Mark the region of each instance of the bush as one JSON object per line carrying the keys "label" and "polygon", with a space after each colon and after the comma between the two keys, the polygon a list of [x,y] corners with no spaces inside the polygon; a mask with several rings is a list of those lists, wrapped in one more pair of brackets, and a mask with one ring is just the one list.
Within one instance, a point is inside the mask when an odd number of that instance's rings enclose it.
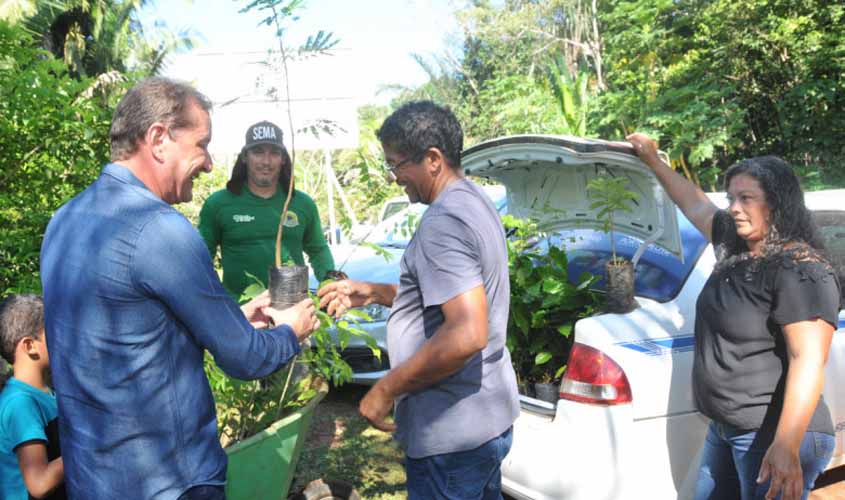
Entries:
{"label": "bush", "polygon": [[[344,319],[336,321],[324,312],[317,310],[320,325],[303,345],[302,352],[284,368],[269,376],[258,380],[244,381],[227,376],[216,364],[211,356],[206,353],[205,368],[216,405],[218,417],[218,432],[224,447],[256,434],[277,420],[304,406],[316,395],[321,384],[329,381],[336,386],[342,385],[352,379],[352,369],[340,355],[353,336],[361,337],[371,349],[375,356],[380,357],[380,351],[374,338],[358,326],[357,320],[367,321],[371,320],[366,314],[356,310],[348,311]],[[265,290],[264,286],[257,281],[248,287],[241,298],[242,302],[251,299]],[[318,298],[312,296],[315,307],[319,308]],[[337,344],[332,337],[331,331],[337,332]]]}
{"label": "bush", "polygon": [[0,214],[4,227],[3,236],[0,240],[0,295],[22,292],[40,292],[39,261],[40,246],[47,223],[56,209],[92,182],[109,156],[108,131],[112,112],[111,106],[99,97],[82,97],[83,92],[90,87],[92,81],[71,78],[63,62],[55,60],[48,52],[36,48],[31,36],[20,28],[0,22],[0,157]]}
{"label": "bush", "polygon": [[598,304],[598,297],[590,288],[599,278],[586,272],[572,281],[569,276],[567,255],[564,249],[551,246],[547,252],[543,252],[536,243],[543,235],[534,223],[505,215],[502,221],[511,236],[508,240],[508,249],[510,280],[510,312],[507,330],[507,344],[520,385],[537,382],[549,383],[560,378],[565,368],[572,342],[571,338],[574,324],[577,320],[593,314]]}

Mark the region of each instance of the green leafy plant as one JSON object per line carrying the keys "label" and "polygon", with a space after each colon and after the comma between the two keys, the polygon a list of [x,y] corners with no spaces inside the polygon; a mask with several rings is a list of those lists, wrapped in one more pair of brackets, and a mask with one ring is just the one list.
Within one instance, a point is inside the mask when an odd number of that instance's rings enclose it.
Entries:
{"label": "green leafy plant", "polygon": [[587,121],[590,97],[588,86],[588,72],[579,72],[575,78],[570,76],[562,56],[558,55],[549,65],[547,72],[550,84],[567,129],[567,133],[577,136],[582,137],[587,135]]}
{"label": "green leafy plant", "polygon": [[588,196],[591,200],[590,209],[599,209],[597,216],[602,222],[604,231],[610,235],[612,257],[611,262],[614,266],[622,261],[616,254],[613,226],[615,213],[620,210],[628,212],[632,211],[631,203],[637,199],[637,195],[626,188],[628,180],[623,177],[600,176],[588,182],[587,188]]}
{"label": "green leafy plant", "polygon": [[551,246],[545,252],[537,242],[545,237],[535,222],[504,215],[503,223],[510,236],[507,243],[510,275],[510,312],[507,331],[507,344],[520,385],[536,382],[551,382],[561,377],[572,343],[572,331],[576,321],[593,313],[597,304],[597,298],[591,287],[598,278],[586,272],[571,281],[568,270],[568,259],[565,249]]}
{"label": "green leafy plant", "polygon": [[[205,369],[216,405],[219,431],[222,445],[226,446],[243,439],[265,428],[278,419],[282,410],[291,401],[281,401],[280,397],[285,383],[286,370],[281,370],[261,380],[244,381],[226,375],[216,364],[210,354],[205,355]],[[303,390],[301,395],[306,396],[307,390]]]}
{"label": "green leafy plant", "polygon": [[605,265],[606,284],[605,289],[606,304],[604,310],[611,313],[627,313],[639,306],[634,298],[635,294],[635,278],[634,263],[623,258],[617,257],[614,234],[614,214],[618,211],[632,211],[631,203],[637,199],[637,195],[626,187],[629,180],[623,177],[618,178],[605,175],[591,180],[587,186],[588,196],[592,201],[590,208],[594,210],[598,209],[597,217],[602,223],[603,230],[609,234],[611,249],[611,258]]}
{"label": "green leafy plant", "polygon": [[[353,337],[361,338],[379,359],[381,352],[375,339],[360,327],[358,322],[372,320],[364,313],[357,310],[348,311],[344,318],[336,321],[329,315],[318,310],[319,328],[312,333],[302,352],[290,362],[287,368],[259,380],[245,381],[228,376],[218,367],[210,355],[206,355],[205,369],[216,402],[218,417],[218,430],[224,446],[246,438],[262,430],[283,416],[303,406],[316,395],[321,384],[329,381],[337,387],[351,380],[352,370],[341,354]],[[245,289],[240,301],[247,301],[262,293],[266,287],[254,276],[250,276],[254,282]],[[319,307],[318,298],[312,295],[315,305]],[[337,333],[337,343],[332,336],[332,330]]]}
{"label": "green leafy plant", "polygon": [[[320,326],[303,344],[303,351],[291,360],[287,369],[257,381],[240,381],[227,376],[210,360],[206,364],[206,369],[218,407],[220,440],[226,443],[242,439],[258,432],[282,416],[285,411],[301,407],[316,395],[319,385],[328,381],[339,385],[349,380],[353,372],[350,367],[340,355],[352,336],[361,336],[377,356],[381,355],[373,338],[357,327],[356,321],[342,320],[335,323],[326,313],[318,312]],[[307,40],[296,52],[296,56],[285,46],[285,22],[298,20],[296,12],[304,6],[304,0],[254,0],[246,2],[240,13],[256,11],[265,16],[259,24],[274,27],[279,50],[278,63],[283,80],[284,91],[283,98],[287,105],[288,126],[291,132],[290,145],[291,164],[296,165],[295,131],[291,109],[289,62],[294,57],[304,57],[325,52],[337,43],[332,34],[321,31]],[[294,185],[292,181],[288,188],[278,227],[275,245],[275,267],[287,266],[282,257],[282,236]],[[261,281],[251,276],[254,281],[244,292],[239,301],[244,302],[263,292],[265,288]],[[311,125],[310,132],[331,132],[329,122]],[[335,345],[329,329],[335,329],[340,341]],[[268,88],[267,93],[275,99],[277,90]],[[312,297],[318,307],[317,298]],[[268,67],[274,62],[268,61]]]}
{"label": "green leafy plant", "polygon": [[[312,343],[311,348],[307,350],[300,356],[303,362],[313,374],[330,381],[335,385],[341,385],[351,380],[352,374],[351,368],[341,355],[342,351],[348,346],[353,337],[361,338],[370,349],[375,357],[380,360],[381,352],[374,337],[359,327],[361,322],[368,322],[373,320],[367,314],[359,310],[350,310],[346,312],[343,318],[336,320],[324,312],[318,310],[317,315],[321,325],[310,337]],[[336,332],[337,338],[337,343],[331,334],[332,330]],[[319,307],[318,299],[314,297],[315,307]]]}
{"label": "green leafy plant", "polygon": [[0,295],[22,292],[40,293],[39,252],[45,228],[55,210],[91,183],[109,157],[109,126],[112,110],[111,104],[98,97],[85,97],[92,80],[72,77],[63,62],[35,47],[37,41],[21,26],[12,27],[0,21],[0,150],[0,219],[4,220],[0,243]]}
{"label": "green leafy plant", "polygon": [[393,228],[394,236],[410,239],[416,231],[422,219],[421,215],[412,210],[406,210],[405,215],[395,222]]}

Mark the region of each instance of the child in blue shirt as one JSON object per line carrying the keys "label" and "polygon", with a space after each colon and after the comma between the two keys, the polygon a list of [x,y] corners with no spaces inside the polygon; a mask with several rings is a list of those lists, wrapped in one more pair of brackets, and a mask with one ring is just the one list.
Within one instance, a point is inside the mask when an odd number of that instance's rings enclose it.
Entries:
{"label": "child in blue shirt", "polygon": [[43,323],[43,302],[39,296],[23,294],[10,296],[0,304],[0,354],[13,368],[13,377],[8,380],[0,393],[0,500],[26,500],[32,498],[64,499],[63,474],[63,464],[59,451],[56,398],[46,384],[49,368],[49,360]]}

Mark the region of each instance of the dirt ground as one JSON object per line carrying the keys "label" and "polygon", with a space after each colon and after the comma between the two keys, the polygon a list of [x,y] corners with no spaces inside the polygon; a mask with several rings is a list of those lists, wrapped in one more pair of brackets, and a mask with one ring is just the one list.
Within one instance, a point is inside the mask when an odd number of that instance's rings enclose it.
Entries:
{"label": "dirt ground", "polygon": [[358,403],[368,388],[359,386],[348,385],[341,388],[332,388],[327,396],[316,408],[310,431],[303,448],[297,467],[294,490],[317,478],[342,481],[353,484],[361,498],[369,500],[401,500],[406,498],[404,469],[401,463],[403,455],[389,434],[373,428],[357,413]]}
{"label": "dirt ground", "polygon": [[[317,407],[309,434],[297,467],[295,486],[302,486],[316,478],[341,480],[354,484],[362,499],[399,500],[406,498],[404,469],[401,464],[402,454],[388,434],[372,428],[357,414],[358,403],[366,392],[367,387],[350,385],[340,388],[332,388],[324,401]],[[820,477],[809,500],[845,500],[845,467],[840,467]]]}

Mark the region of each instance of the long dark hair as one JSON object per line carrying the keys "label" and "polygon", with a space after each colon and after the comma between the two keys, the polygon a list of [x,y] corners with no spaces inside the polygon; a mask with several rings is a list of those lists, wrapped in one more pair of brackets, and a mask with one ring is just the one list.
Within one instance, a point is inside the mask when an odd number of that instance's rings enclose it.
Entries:
{"label": "long dark hair", "polygon": [[[240,153],[237,158],[230,178],[226,185],[226,189],[230,192],[236,195],[241,195],[248,176],[246,155],[248,150],[245,147]],[[282,156],[282,165],[278,183],[281,190],[286,194],[292,181],[293,182],[291,159],[289,154],[286,148],[281,148]]]}
{"label": "long dark hair", "polygon": [[[726,192],[730,184],[731,180],[738,175],[747,175],[757,180],[763,190],[770,213],[769,230],[764,239],[761,251],[761,259],[754,259],[747,271],[754,272],[769,264],[777,263],[780,256],[786,255],[797,261],[803,260],[819,262],[829,267],[840,283],[845,283],[845,268],[839,259],[833,258],[826,250],[823,238],[815,223],[811,213],[805,204],[804,195],[797,177],[788,163],[776,156],[763,156],[747,159],[733,165],[726,171],[724,185]],[[734,237],[716,249],[718,261],[713,272],[720,272],[730,267],[734,263],[751,257],[747,244],[740,237]],[[845,295],[840,295],[840,309],[845,303]],[[795,242],[800,245],[792,246]]]}
{"label": "long dark hair", "polygon": [[[804,195],[797,178],[788,163],[776,156],[763,156],[743,160],[730,167],[725,174],[725,191],[729,188],[732,179],[739,175],[746,175],[755,179],[763,190],[770,213],[769,230],[764,240],[763,255],[779,253],[787,243],[805,243],[816,249],[824,251],[824,244],[811,215],[804,202]],[[747,251],[747,246],[734,250]]]}

